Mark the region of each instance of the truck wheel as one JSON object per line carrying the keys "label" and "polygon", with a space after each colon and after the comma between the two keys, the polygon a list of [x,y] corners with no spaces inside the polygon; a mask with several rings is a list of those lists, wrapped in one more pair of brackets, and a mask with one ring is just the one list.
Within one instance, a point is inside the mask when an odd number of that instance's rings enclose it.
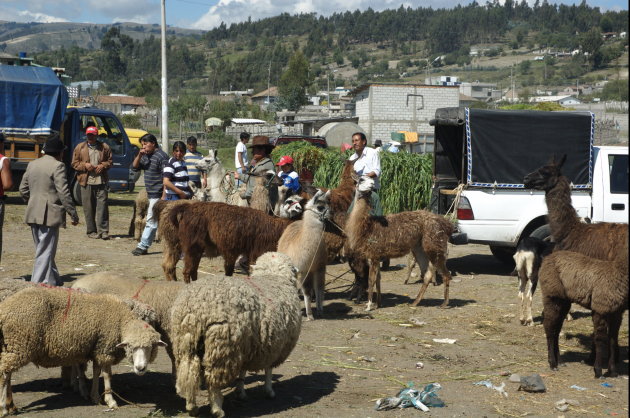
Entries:
{"label": "truck wheel", "polygon": [[532,232],[529,236],[536,238],[538,238],[544,241],[552,241],[551,233],[550,228],[548,224],[539,227],[533,231]]}
{"label": "truck wheel", "polygon": [[75,204],[75,205],[80,206],[82,205],[81,200],[81,189],[80,185],[78,181],[74,181],[71,188],[72,193],[72,198]]}
{"label": "truck wheel", "polygon": [[513,257],[516,251],[516,248],[508,247],[494,246],[490,246],[491,252],[495,258],[504,264],[514,266],[515,263]]}

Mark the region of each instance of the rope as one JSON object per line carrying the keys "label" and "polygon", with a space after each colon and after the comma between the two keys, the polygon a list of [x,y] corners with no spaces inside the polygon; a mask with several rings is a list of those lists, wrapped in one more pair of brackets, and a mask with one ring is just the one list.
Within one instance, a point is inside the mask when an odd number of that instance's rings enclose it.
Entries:
{"label": "rope", "polygon": [[465,185],[463,184],[459,184],[455,190],[456,192],[455,198],[454,198],[452,203],[448,209],[445,214],[445,217],[450,217],[455,219],[457,218],[456,211],[459,205],[460,200],[461,198],[461,194],[463,190]]}
{"label": "rope", "polygon": [[104,396],[107,394],[112,394],[116,396],[118,398],[126,403],[135,407],[141,408],[145,408],[149,406],[150,405],[144,405],[144,406],[133,402],[126,399],[112,389],[108,389],[110,390],[104,390],[104,392],[100,395],[100,399],[104,400]]}
{"label": "rope", "polygon": [[227,197],[237,192],[237,190],[234,179],[233,172],[228,172],[223,177],[219,186],[220,191]]}
{"label": "rope", "polygon": [[148,280],[144,279],[142,284],[136,292],[132,297],[132,299],[140,300],[139,299],[139,295],[141,291],[148,282]]}
{"label": "rope", "polygon": [[68,294],[67,299],[67,303],[62,319],[62,321],[65,321],[67,318],[71,305],[71,300],[72,290],[71,288],[67,288],[67,292]]}

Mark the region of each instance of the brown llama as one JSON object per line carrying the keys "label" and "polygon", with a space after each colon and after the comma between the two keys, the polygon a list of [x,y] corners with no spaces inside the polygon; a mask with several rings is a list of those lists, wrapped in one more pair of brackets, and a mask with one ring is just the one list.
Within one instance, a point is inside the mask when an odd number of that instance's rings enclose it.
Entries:
{"label": "brown llama", "polygon": [[[616,362],[619,360],[618,335],[623,313],[628,307],[629,278],[628,273],[628,259],[622,257],[613,261],[601,260],[572,251],[556,251],[544,258],[539,273],[539,279],[543,295],[544,315],[543,323],[547,337],[548,361],[551,368],[556,371],[560,360],[558,339],[564,319],[568,312],[572,303],[577,303],[586,308],[592,310],[595,352],[594,373],[596,378],[601,377],[606,357],[608,357],[607,375],[613,377],[617,376]],[[627,242],[622,250],[627,254],[628,249]]]}
{"label": "brown llama", "polygon": [[180,258],[182,251],[178,236],[178,228],[171,220],[170,215],[171,211],[176,207],[194,202],[196,200],[184,200],[168,201],[160,200],[154,206],[153,211],[153,215],[158,223],[158,232],[163,238],[163,256],[162,267],[167,281],[177,280],[176,271],[176,266]]}
{"label": "brown llama", "polygon": [[[545,191],[545,199],[548,211],[547,219],[555,245],[555,251],[562,250],[573,251],[594,259],[611,261],[620,260],[628,264],[628,226],[624,224],[608,223],[602,223],[588,224],[581,221],[571,203],[571,189],[569,180],[561,174],[561,169],[566,159],[566,154],[558,161],[554,158],[550,163],[525,176],[524,181],[524,187]],[[562,326],[563,317],[547,319],[555,323],[559,323],[558,333]],[[557,313],[543,311],[545,319],[549,316]],[[612,340],[615,344],[618,339],[618,335],[611,335]],[[548,340],[553,339],[553,335],[547,335]],[[613,351],[618,352],[618,345]],[[548,350],[552,349],[548,342]],[[553,353],[548,353],[550,359]],[[597,345],[593,345],[595,352]]]}
{"label": "brown llama", "polygon": [[449,300],[449,284],[451,277],[446,265],[448,239],[453,231],[453,226],[449,221],[442,217],[423,210],[405,212],[379,217],[369,215],[369,199],[374,183],[373,179],[363,175],[358,181],[356,189],[354,206],[346,223],[347,244],[352,253],[361,258],[369,260],[368,296],[367,311],[372,309],[374,288],[376,288],[376,306],[381,307],[380,276],[380,262],[382,258],[394,258],[403,256],[411,252],[420,266],[427,266],[423,284],[412,306],[416,306],[421,300],[437,269],[443,277],[444,285],[444,301],[441,307],[447,307]]}
{"label": "brown llama", "polygon": [[622,257],[628,258],[627,252],[621,251],[628,239],[628,225],[612,223],[582,223],[571,203],[571,189],[569,180],[561,174],[560,170],[566,159],[566,154],[559,162],[554,161],[525,176],[524,185],[528,188],[545,191],[545,199],[548,211],[547,219],[555,245],[555,250],[563,250],[574,251],[597,259],[612,260]]}
{"label": "brown llama", "polygon": [[184,263],[183,276],[186,283],[197,279],[197,271],[201,257],[205,254],[209,257],[223,256],[224,261],[225,276],[231,276],[234,271],[234,265],[238,256],[242,254],[246,255],[249,263],[253,263],[262,254],[269,251],[276,251],[278,241],[286,227],[294,221],[269,215],[259,210],[216,202],[193,202],[187,205],[180,205],[172,209],[169,215],[169,219],[177,231],[180,248],[184,255]]}

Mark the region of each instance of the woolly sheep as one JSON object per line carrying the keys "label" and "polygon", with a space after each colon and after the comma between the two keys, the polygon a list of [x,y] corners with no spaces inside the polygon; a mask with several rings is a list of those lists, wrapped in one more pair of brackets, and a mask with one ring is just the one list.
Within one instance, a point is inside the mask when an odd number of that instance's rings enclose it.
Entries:
{"label": "woolly sheep", "polygon": [[243,379],[247,371],[265,370],[265,391],[270,398],[275,396],[271,385],[272,369],[283,363],[297,343],[301,326],[301,312],[294,268],[289,257],[283,254],[271,252],[258,257],[251,276],[241,278],[215,277],[203,282],[194,282],[185,286],[176,299],[172,309],[171,321],[173,349],[177,364],[177,393],[186,399],[186,409],[192,415],[199,413],[195,399],[202,375],[208,389],[211,411],[215,416],[223,417],[221,389],[236,381],[238,397],[245,398]]}
{"label": "woolly sheep", "polygon": [[145,303],[153,308],[156,314],[155,329],[160,333],[162,341],[166,343],[166,350],[172,362],[172,372],[175,376],[175,361],[173,356],[169,333],[170,333],[170,310],[177,295],[185,284],[181,282],[165,281],[152,281],[141,279],[128,278],[112,272],[105,271],[87,275],[77,280],[72,284],[72,288],[85,290],[94,293],[112,294],[124,298],[131,298]]}
{"label": "woolly sheep", "polygon": [[93,360],[94,380],[91,396],[94,403],[99,403],[98,377],[103,371],[105,388],[105,401],[111,409],[118,405],[111,394],[111,366],[120,362],[125,356],[132,361],[134,372],[139,375],[145,374],[148,363],[153,361],[157,353],[157,346],[165,344],[159,339],[159,334],[146,322],[136,319],[123,302],[114,296],[87,294],[70,289],[58,288],[46,288],[38,286],[21,290],[0,303],[0,412],[3,416],[16,411],[10,383],[12,373],[31,362],[38,366],[47,367],[70,366]]}

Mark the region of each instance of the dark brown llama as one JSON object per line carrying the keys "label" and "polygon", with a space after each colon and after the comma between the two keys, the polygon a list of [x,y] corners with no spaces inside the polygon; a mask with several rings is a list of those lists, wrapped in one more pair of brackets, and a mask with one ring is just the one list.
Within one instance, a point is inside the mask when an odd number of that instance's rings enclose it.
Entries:
{"label": "dark brown llama", "polygon": [[376,304],[379,308],[381,304],[380,279],[380,262],[382,258],[397,258],[412,252],[419,266],[427,266],[423,284],[412,306],[416,306],[421,300],[437,269],[442,275],[444,283],[444,301],[441,307],[447,307],[449,300],[449,284],[451,277],[446,265],[448,239],[453,231],[453,225],[443,217],[423,210],[403,212],[382,217],[369,216],[369,198],[374,182],[370,177],[362,176],[358,181],[353,209],[346,223],[347,245],[353,254],[369,261],[368,297],[367,310],[372,310],[374,288],[376,288]]}
{"label": "dark brown llama", "polygon": [[[606,223],[589,224],[581,222],[571,203],[571,190],[569,180],[561,174],[561,169],[566,159],[566,154],[558,161],[554,159],[548,164],[525,176],[524,181],[525,187],[545,191],[545,199],[548,211],[547,219],[555,245],[554,251],[565,250],[579,253],[594,259],[613,261],[628,264],[628,226],[624,224]],[[552,358],[559,359],[555,356],[558,337],[567,311],[562,315],[558,316],[560,310],[544,307],[544,322],[548,345],[548,355],[552,369],[557,367],[557,362],[551,363]],[[618,353],[618,328],[611,327],[608,337],[614,346],[611,352]],[[594,349],[595,361],[597,358],[597,344],[593,344]],[[543,299],[545,297],[543,288]],[[597,334],[597,323],[595,327]]]}
{"label": "dark brown llama", "polygon": [[268,251],[276,251],[278,241],[286,228],[293,220],[274,217],[255,209],[216,202],[194,202],[187,205],[180,205],[172,209],[169,217],[172,224],[176,227],[181,250],[184,254],[184,263],[183,276],[186,283],[197,279],[197,271],[200,260],[204,253],[209,257],[223,256],[224,261],[225,276],[231,276],[234,271],[234,265],[239,255],[243,254],[247,256],[249,263],[254,263],[259,256]]}
{"label": "dark brown llama", "polygon": [[[613,261],[601,260],[570,251],[556,251],[544,258],[539,273],[539,279],[543,295],[544,315],[543,323],[547,337],[548,351],[548,361],[551,368],[556,371],[560,360],[559,351],[559,336],[564,318],[569,311],[571,303],[577,303],[586,308],[591,309],[594,328],[594,340],[595,350],[594,373],[596,378],[600,378],[608,356],[607,375],[613,377],[617,376],[616,364],[619,359],[618,334],[622,319],[623,313],[628,306],[628,259],[620,258]],[[629,247],[625,246],[626,254]]]}

